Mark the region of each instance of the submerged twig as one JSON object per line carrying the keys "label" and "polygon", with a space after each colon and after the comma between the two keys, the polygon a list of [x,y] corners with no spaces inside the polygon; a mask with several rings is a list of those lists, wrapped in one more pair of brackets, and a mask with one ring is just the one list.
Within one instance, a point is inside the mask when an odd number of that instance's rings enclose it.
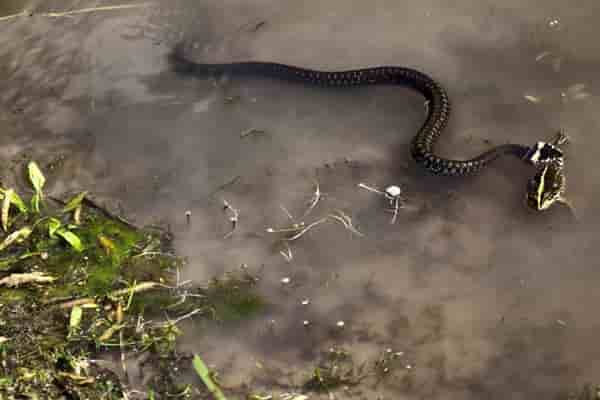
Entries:
{"label": "submerged twig", "polygon": [[316,206],[320,200],[322,195],[321,190],[320,192],[320,187],[319,183],[315,180],[314,182],[315,186],[315,190],[312,198],[308,208],[303,215],[303,218],[307,216]]}
{"label": "submerged twig", "polygon": [[383,192],[377,189],[367,185],[363,183],[359,183],[358,186],[359,187],[368,190],[368,191],[382,195],[385,195],[385,192]]}
{"label": "submerged twig", "polygon": [[130,4],[117,5],[111,6],[105,6],[66,11],[64,12],[51,12],[35,13],[31,11],[25,10],[19,13],[6,16],[0,17],[0,21],[4,21],[21,17],[27,16],[31,16],[35,15],[47,17],[63,17],[78,14],[88,13],[102,11],[108,11],[128,9],[139,8],[150,6],[156,4],[151,2],[146,3]]}
{"label": "submerged twig", "polygon": [[226,211],[230,211],[231,215],[229,219],[232,225],[231,231],[227,233],[224,237],[224,239],[227,238],[233,234],[237,226],[237,225],[239,218],[239,210],[233,207],[224,199],[223,200],[224,208],[222,208]]}
{"label": "submerged twig", "polygon": [[344,213],[343,211],[339,210],[335,210],[335,213],[329,214],[328,217],[334,219],[334,220],[340,222],[347,229],[353,233],[359,236],[364,236],[359,230],[354,227],[351,217]]}
{"label": "submerged twig", "polygon": [[263,134],[267,133],[263,130],[258,129],[254,128],[250,128],[240,133],[240,137],[243,138],[250,135],[255,134]]}
{"label": "submerged twig", "polygon": [[295,222],[295,218],[292,215],[287,209],[285,206],[281,205],[279,206],[286,215],[292,222]]}
{"label": "submerged twig", "polygon": [[280,250],[280,254],[285,258],[287,262],[291,262],[293,259],[293,254],[291,250],[291,248],[287,242],[284,242],[285,246],[285,252],[284,250]]}
{"label": "submerged twig", "polygon": [[50,283],[56,280],[56,278],[49,276],[42,272],[33,272],[31,273],[14,273],[0,280],[0,286],[5,285],[9,287],[14,287],[19,286],[23,284],[30,283]]}
{"label": "submerged twig", "polygon": [[281,228],[268,228],[265,230],[269,233],[275,233],[292,232],[296,232],[304,228],[306,223],[302,222],[300,223],[294,223],[291,227]]}
{"label": "submerged twig", "polygon": [[401,208],[402,208],[401,203],[401,201],[399,197],[397,197],[393,199],[389,199],[392,206],[392,208],[385,211],[391,212],[393,214],[390,223],[393,224],[396,222],[400,207]]}
{"label": "submerged twig", "polygon": [[172,324],[176,324],[180,322],[193,316],[194,315],[204,311],[206,310],[203,308],[198,308],[194,310],[183,315],[179,317],[174,320],[168,321]]}
{"label": "submerged twig", "polygon": [[[331,213],[307,225],[303,222],[293,224],[291,227],[281,228],[267,228],[266,231],[270,233],[295,232],[292,236],[282,239],[285,241],[290,242],[298,239],[314,227],[323,223],[329,220],[333,220],[342,224],[347,229],[359,236],[363,236],[363,234],[355,228],[350,217],[340,210],[335,210],[334,213]],[[288,253],[284,255],[283,251],[279,252],[287,258],[291,256],[291,252],[288,247]]]}
{"label": "submerged twig", "polygon": [[328,219],[325,217],[318,220],[311,223],[311,224],[307,225],[298,232],[290,237],[284,239],[284,240],[289,241],[293,241],[301,237],[302,236],[311,229],[316,226],[326,221]]}
{"label": "submerged twig", "polygon": [[240,175],[236,175],[224,183],[219,186],[211,192],[208,196],[210,198],[217,193],[234,184],[242,177]]}
{"label": "submerged twig", "polygon": [[[143,282],[129,288],[120,289],[113,291],[108,294],[109,297],[114,297],[121,296],[126,294],[137,293],[163,286],[163,285],[157,282],[150,282]],[[94,298],[81,298],[58,304],[57,306],[62,309],[67,309],[72,307],[96,302]],[[56,301],[50,301],[50,303],[54,303]]]}

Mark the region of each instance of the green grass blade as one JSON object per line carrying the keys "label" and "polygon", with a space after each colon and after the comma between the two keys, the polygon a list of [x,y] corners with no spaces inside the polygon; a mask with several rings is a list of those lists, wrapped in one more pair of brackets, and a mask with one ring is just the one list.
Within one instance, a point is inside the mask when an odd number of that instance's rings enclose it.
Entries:
{"label": "green grass blade", "polygon": [[71,232],[65,229],[61,228],[59,228],[56,232],[57,236],[58,235],[71,245],[71,247],[75,249],[78,252],[82,252],[84,249],[83,245],[81,241],[78,236]]}
{"label": "green grass blade", "polygon": [[1,213],[1,224],[4,231],[6,232],[8,231],[9,221],[8,221],[11,202],[11,198],[13,193],[13,189],[7,189],[4,194],[4,198],[2,202]]}
{"label": "green grass blade", "polygon": [[31,228],[26,226],[12,233],[6,237],[2,243],[0,243],[0,251],[2,251],[6,248],[12,244],[16,242],[20,242],[26,239],[31,234],[32,230]]}
{"label": "green grass blade", "polygon": [[88,193],[87,190],[76,195],[70,199],[64,207],[62,211],[66,213],[67,212],[75,210],[75,209],[81,205],[85,197]]}
{"label": "green grass blade", "polygon": [[28,164],[28,172],[30,181],[37,194],[38,193],[42,193],[43,187],[45,183],[45,178],[40,169],[35,161],[30,161]]}
{"label": "green grass blade", "polygon": [[70,319],[69,328],[72,330],[78,328],[80,325],[81,320],[83,311],[81,307],[77,306],[76,306],[71,309]]}
{"label": "green grass blade", "polygon": [[212,394],[216,400],[228,400],[213,380],[210,375],[210,371],[209,370],[201,358],[195,353],[193,360],[193,366],[196,372],[208,389]]}
{"label": "green grass blade", "polygon": [[12,194],[13,195],[9,196],[9,199],[13,205],[14,205],[18,208],[21,213],[27,213],[28,209],[25,203],[15,191],[11,189],[6,189],[0,188],[0,200],[5,200],[7,191],[12,190]]}
{"label": "green grass blade", "polygon": [[40,212],[39,206],[41,201],[43,197],[43,187],[45,183],[45,178],[37,164],[33,161],[28,162],[28,173],[30,181],[35,191],[35,193],[31,200],[31,205],[34,212]]}
{"label": "green grass blade", "polygon": [[50,238],[54,238],[56,233],[58,230],[62,225],[61,221],[56,218],[52,217],[48,220],[48,233]]}

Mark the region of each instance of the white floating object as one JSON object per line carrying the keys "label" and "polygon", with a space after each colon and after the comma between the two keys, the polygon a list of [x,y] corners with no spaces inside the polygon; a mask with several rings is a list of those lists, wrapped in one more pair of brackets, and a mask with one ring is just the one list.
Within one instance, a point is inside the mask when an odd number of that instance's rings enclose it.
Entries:
{"label": "white floating object", "polygon": [[287,277],[285,277],[281,279],[281,283],[284,284],[289,284],[291,282],[291,278]]}
{"label": "white floating object", "polygon": [[301,302],[302,305],[309,305],[310,303],[310,299],[306,298],[307,299],[303,299]]}
{"label": "white floating object", "polygon": [[343,328],[345,326],[345,322],[341,320],[337,322],[336,325],[339,328]]}
{"label": "white floating object", "polygon": [[398,197],[401,193],[401,189],[400,187],[395,185],[390,185],[392,186],[388,186],[385,190],[386,194],[392,197]]}

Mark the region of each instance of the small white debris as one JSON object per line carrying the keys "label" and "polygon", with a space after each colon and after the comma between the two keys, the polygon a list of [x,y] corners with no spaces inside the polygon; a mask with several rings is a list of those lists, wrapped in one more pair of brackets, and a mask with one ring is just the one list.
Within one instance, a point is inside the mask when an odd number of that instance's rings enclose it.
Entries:
{"label": "small white debris", "polygon": [[344,328],[345,324],[346,323],[342,320],[341,320],[337,322],[336,325],[339,328]]}
{"label": "small white debris", "polygon": [[531,95],[524,95],[524,98],[529,101],[533,103],[540,103],[541,99],[538,97]]}
{"label": "small white debris", "polygon": [[538,62],[539,62],[546,57],[552,53],[549,51],[544,51],[536,56],[535,61]]}
{"label": "small white debris", "polygon": [[310,304],[310,299],[306,298],[302,300],[301,303],[301,304],[305,306]]}
{"label": "small white debris", "polygon": [[280,400],[307,400],[310,398],[307,396],[302,394],[290,393],[283,393],[279,396]]}
{"label": "small white debris", "polygon": [[385,190],[386,194],[394,198],[400,196],[401,192],[401,188],[400,187],[395,185],[390,185],[392,186],[388,186]]}
{"label": "small white debris", "polygon": [[560,20],[557,18],[553,18],[548,21],[548,26],[553,29],[558,29],[560,26]]}
{"label": "small white debris", "polygon": [[292,261],[293,259],[293,254],[290,247],[287,243],[283,243],[285,244],[285,249],[280,250],[280,253],[288,263]]}
{"label": "small white debris", "polygon": [[412,367],[409,363],[407,366],[406,364],[406,369],[412,369]]}
{"label": "small white debris", "polygon": [[404,355],[404,352],[397,352],[394,354],[396,357],[400,357]]}
{"label": "small white debris", "polygon": [[557,324],[561,325],[562,326],[567,326],[567,323],[565,321],[559,319],[555,321],[558,323]]}
{"label": "small white debris", "polygon": [[42,252],[40,255],[40,256],[42,260],[46,260],[50,257],[49,256],[48,252]]}
{"label": "small white debris", "polygon": [[281,283],[284,284],[289,284],[291,282],[291,278],[287,277],[285,277],[281,279]]}
{"label": "small white debris", "polygon": [[390,354],[391,353],[394,351],[390,348],[387,348],[386,351],[386,353]]}
{"label": "small white debris", "polygon": [[306,320],[303,321],[303,326],[308,327],[310,325],[310,321]]}

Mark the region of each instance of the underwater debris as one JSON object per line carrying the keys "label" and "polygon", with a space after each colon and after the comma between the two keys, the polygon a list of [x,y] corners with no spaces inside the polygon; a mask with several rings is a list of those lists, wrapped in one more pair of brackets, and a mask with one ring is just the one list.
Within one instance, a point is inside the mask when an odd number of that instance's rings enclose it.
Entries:
{"label": "underwater debris", "polygon": [[382,191],[371,186],[359,182],[358,187],[365,189],[376,194],[384,196],[389,202],[391,209],[385,210],[393,214],[390,224],[394,224],[396,222],[398,214],[400,209],[404,207],[405,200],[402,196],[402,191],[400,187],[396,185],[390,185],[383,191]]}
{"label": "underwater debris", "polygon": [[244,138],[251,135],[261,135],[267,133],[263,130],[254,128],[250,128],[240,133],[240,137],[243,138]]}
{"label": "underwater debris", "polygon": [[228,200],[223,199],[223,210],[230,213],[230,215],[229,219],[231,223],[231,230],[224,237],[224,239],[227,238],[233,234],[237,227],[238,222],[240,213],[239,210],[231,206],[229,202],[226,201]]}

